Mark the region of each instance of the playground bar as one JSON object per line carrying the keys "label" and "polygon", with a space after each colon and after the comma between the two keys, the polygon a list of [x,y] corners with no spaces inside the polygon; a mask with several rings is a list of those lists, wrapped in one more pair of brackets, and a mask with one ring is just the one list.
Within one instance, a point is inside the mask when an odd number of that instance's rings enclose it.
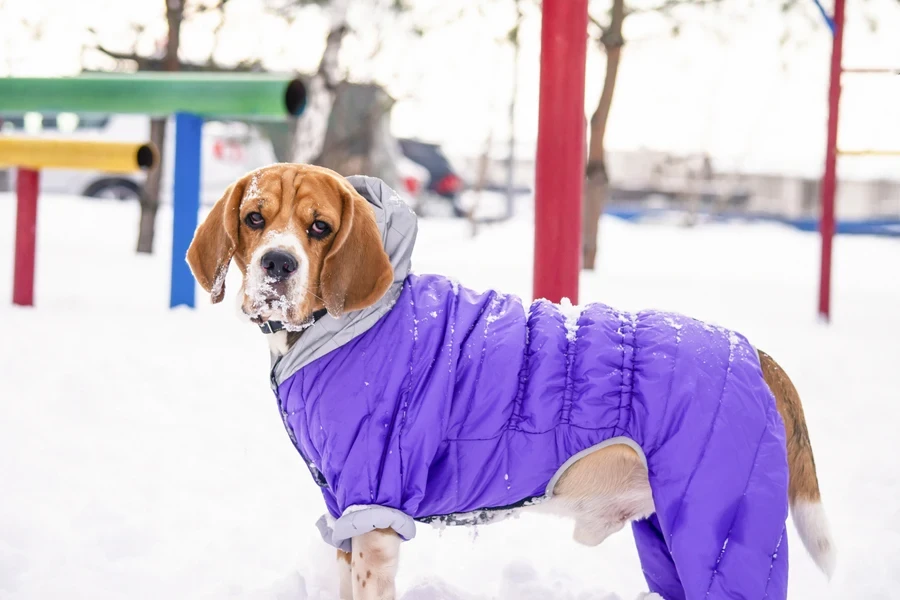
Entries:
{"label": "playground bar", "polygon": [[173,217],[170,294],[170,308],[184,305],[191,308],[195,307],[195,281],[185,258],[190,244],[198,224],[198,214],[200,205],[201,169],[201,151],[203,119],[191,113],[175,113],[175,155],[180,158],[174,164]]}
{"label": "playground bar", "polygon": [[[307,101],[307,89],[304,80],[292,76],[257,73],[167,73],[92,74],[63,78],[0,78],[0,111],[52,113],[69,112],[87,114],[129,113],[163,117],[175,114],[175,150],[173,243],[170,306],[194,306],[194,283],[184,259],[186,250],[197,224],[199,201],[200,161],[202,127],[204,118],[227,119],[278,120],[303,114]],[[45,167],[84,168],[124,172],[159,161],[156,152],[151,146],[117,148],[104,155],[97,147],[68,145],[60,147],[58,153],[52,155],[47,145],[39,149],[28,149],[22,141],[9,141],[6,154],[0,161],[35,169]],[[31,293],[14,293],[14,297],[31,300]],[[16,235],[27,235],[29,228],[26,222]]]}
{"label": "playground bar", "polygon": [[889,74],[900,75],[900,69],[896,68],[843,68],[841,72],[852,74]]}
{"label": "playground bar", "polygon": [[858,150],[838,150],[837,153],[841,156],[877,156],[900,157],[900,150],[886,150],[864,149],[860,149]]}
{"label": "playground bar", "polygon": [[49,168],[98,170],[114,173],[129,173],[145,168],[150,168],[159,161],[158,153],[153,145],[145,143],[118,143],[95,141],[84,141],[6,137],[0,137],[0,166],[14,166],[22,168],[39,169]]}
{"label": "playground bar", "polygon": [[22,306],[33,306],[36,238],[37,204],[39,185],[39,171],[26,168],[19,168],[17,176],[17,202],[14,270],[13,303]]}
{"label": "playground bar", "polygon": [[833,44],[831,61],[829,91],[828,95],[829,105],[825,167],[821,191],[821,216],[820,220],[821,250],[818,316],[826,322],[830,320],[832,257],[832,250],[835,226],[836,164],[839,105],[841,89],[842,55],[844,24],[845,0],[835,0]]}
{"label": "playground bar", "polygon": [[557,302],[566,296],[574,303],[578,303],[578,287],[581,262],[581,238],[582,194],[585,162],[584,147],[585,125],[584,109],[587,36],[587,0],[548,0],[542,4],[542,23],[538,134],[536,154],[534,277],[533,296]]}
{"label": "playground bar", "polygon": [[56,78],[0,78],[0,110],[19,112],[132,113],[165,116],[178,112],[188,112],[204,117],[275,119],[302,113],[306,103],[306,87],[303,80],[284,75],[195,73],[135,73],[131,74],[95,74]]}
{"label": "playground bar", "polygon": [[23,306],[32,306],[34,302],[36,235],[40,173],[40,168],[58,168],[96,170],[123,173],[152,168],[158,161],[158,150],[151,144],[118,143],[49,139],[0,138],[0,166],[9,165],[18,167],[16,191],[17,195],[15,250],[14,261],[13,304]]}

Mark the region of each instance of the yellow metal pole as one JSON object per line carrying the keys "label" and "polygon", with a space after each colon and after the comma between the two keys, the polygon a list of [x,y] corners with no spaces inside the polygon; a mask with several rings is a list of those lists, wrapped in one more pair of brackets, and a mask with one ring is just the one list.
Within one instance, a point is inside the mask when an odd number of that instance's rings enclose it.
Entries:
{"label": "yellow metal pole", "polygon": [[11,166],[35,169],[62,169],[95,170],[113,173],[128,173],[151,168],[159,162],[159,153],[152,143],[127,143],[10,137],[0,137],[0,166]]}
{"label": "yellow metal pole", "polygon": [[900,157],[900,150],[870,150],[863,149],[859,150],[838,150],[838,154],[842,156],[887,156]]}

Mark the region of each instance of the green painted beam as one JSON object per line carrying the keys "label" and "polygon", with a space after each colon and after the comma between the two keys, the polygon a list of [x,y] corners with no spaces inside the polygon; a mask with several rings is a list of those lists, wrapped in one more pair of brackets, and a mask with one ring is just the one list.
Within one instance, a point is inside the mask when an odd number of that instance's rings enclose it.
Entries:
{"label": "green painted beam", "polygon": [[160,116],[183,112],[214,118],[279,119],[303,113],[306,103],[306,84],[300,79],[268,74],[168,73],[144,72],[132,74],[95,74],[55,78],[0,78],[0,111],[17,112],[131,113]]}

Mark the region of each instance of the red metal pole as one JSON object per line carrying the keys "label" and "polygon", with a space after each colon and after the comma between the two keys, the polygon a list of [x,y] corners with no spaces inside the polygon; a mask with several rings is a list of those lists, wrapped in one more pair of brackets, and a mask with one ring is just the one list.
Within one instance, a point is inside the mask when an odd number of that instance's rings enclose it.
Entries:
{"label": "red metal pole", "polygon": [[820,220],[821,252],[819,298],[819,317],[826,322],[830,321],[830,303],[832,260],[832,248],[835,226],[836,165],[839,104],[841,91],[842,51],[845,0],[835,0],[833,43],[831,62],[829,92],[828,96],[829,106],[825,168],[821,188],[821,216]]}
{"label": "red metal pole", "polygon": [[17,205],[13,297],[13,304],[24,306],[33,306],[36,238],[37,205],[39,186],[39,171],[20,167],[17,174]]}
{"label": "red metal pole", "polygon": [[581,235],[582,193],[585,163],[584,148],[585,124],[584,108],[585,90],[585,66],[587,42],[587,0],[544,0],[542,10],[541,56],[538,134],[536,154],[535,204],[534,297],[558,302],[566,296],[574,303],[578,303],[578,285],[581,262]]}

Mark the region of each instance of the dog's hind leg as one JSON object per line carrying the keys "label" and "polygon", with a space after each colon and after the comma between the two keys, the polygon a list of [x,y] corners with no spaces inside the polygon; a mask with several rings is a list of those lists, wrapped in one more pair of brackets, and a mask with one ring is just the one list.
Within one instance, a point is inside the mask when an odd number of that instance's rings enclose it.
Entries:
{"label": "dog's hind leg", "polygon": [[351,571],[350,575],[353,594],[352,600],[395,600],[395,578],[398,566],[401,538],[392,530],[375,529],[352,539],[352,549],[350,563]]}
{"label": "dog's hind leg", "polygon": [[646,469],[634,449],[622,444],[617,444],[599,450],[584,457],[568,468],[555,487],[552,503],[556,505],[558,511],[575,518],[574,540],[589,547],[599,545],[610,535],[620,530],[630,521],[646,517],[655,512]]}

